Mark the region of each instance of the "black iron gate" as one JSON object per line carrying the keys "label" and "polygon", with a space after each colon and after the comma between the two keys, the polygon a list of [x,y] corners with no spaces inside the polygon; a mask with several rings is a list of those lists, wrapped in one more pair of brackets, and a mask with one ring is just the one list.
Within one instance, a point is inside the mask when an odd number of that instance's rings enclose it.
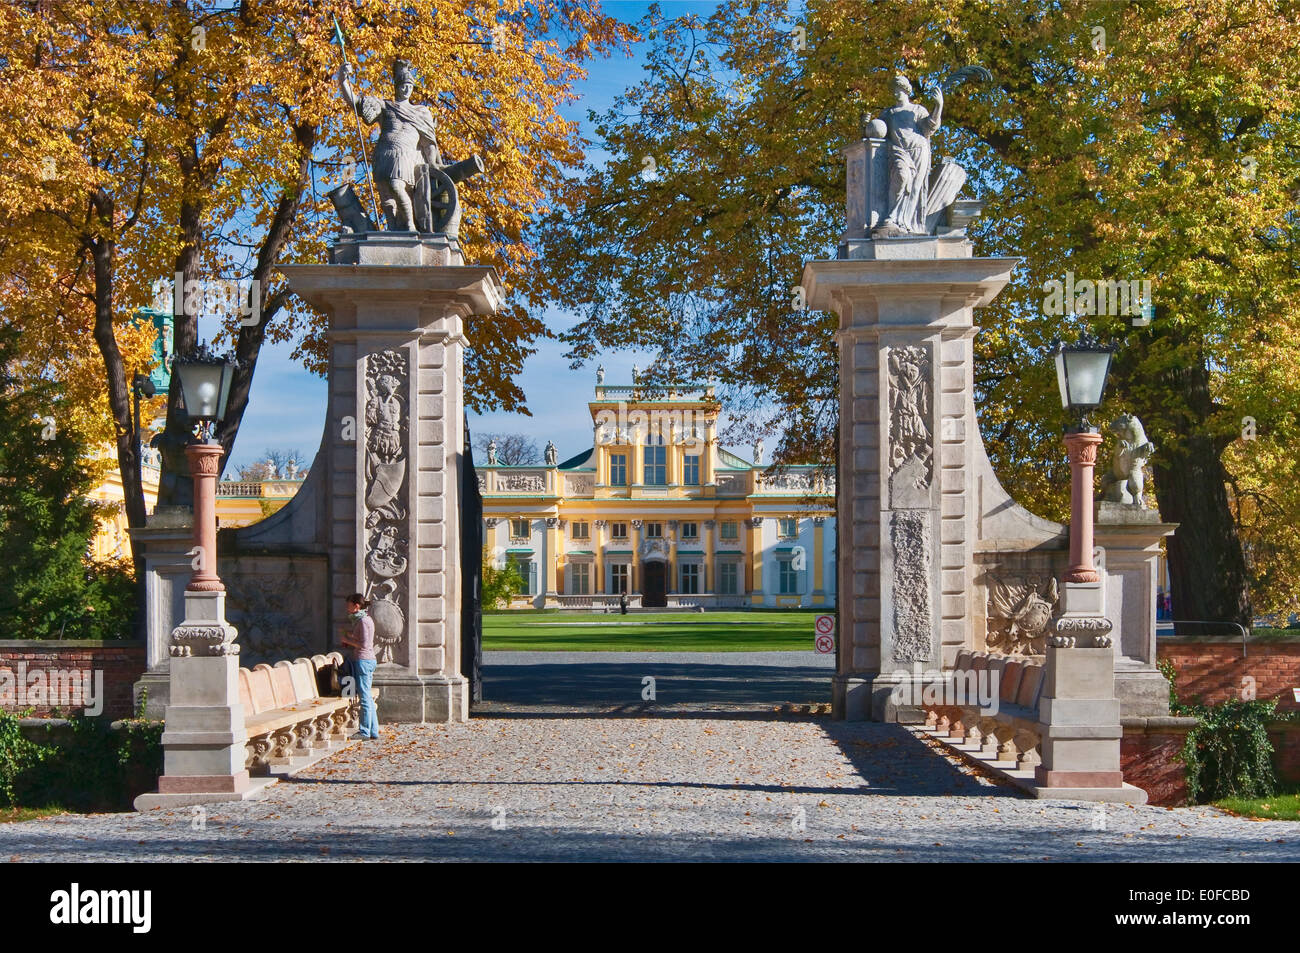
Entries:
{"label": "black iron gate", "polygon": [[461,667],[462,675],[469,681],[470,705],[482,701],[482,628],[481,595],[483,536],[482,501],[475,470],[467,414],[465,418],[460,517],[461,531],[462,615],[461,619],[462,647]]}

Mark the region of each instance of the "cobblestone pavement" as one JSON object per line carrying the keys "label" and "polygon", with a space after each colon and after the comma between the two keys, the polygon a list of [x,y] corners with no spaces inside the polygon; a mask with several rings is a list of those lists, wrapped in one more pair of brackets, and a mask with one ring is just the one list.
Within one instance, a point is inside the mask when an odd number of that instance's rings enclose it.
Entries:
{"label": "cobblestone pavement", "polygon": [[833,723],[826,716],[704,710],[620,718],[592,712],[553,717],[519,713],[477,717],[465,725],[384,727],[382,740],[351,748],[264,792],[260,801],[209,806],[201,831],[191,810],[63,817],[0,826],[0,860],[565,860],[1175,861],[1300,860],[1300,824],[1241,820],[1208,808],[1174,809],[1032,801],[968,772],[894,725]]}

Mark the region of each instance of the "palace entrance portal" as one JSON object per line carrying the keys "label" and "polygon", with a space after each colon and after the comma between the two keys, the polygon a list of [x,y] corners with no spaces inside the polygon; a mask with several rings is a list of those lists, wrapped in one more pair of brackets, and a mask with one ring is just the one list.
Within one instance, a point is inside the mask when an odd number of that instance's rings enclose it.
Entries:
{"label": "palace entrance portal", "polygon": [[644,577],[642,589],[642,607],[652,608],[665,607],[667,603],[667,592],[666,563],[661,561],[647,561],[644,566]]}

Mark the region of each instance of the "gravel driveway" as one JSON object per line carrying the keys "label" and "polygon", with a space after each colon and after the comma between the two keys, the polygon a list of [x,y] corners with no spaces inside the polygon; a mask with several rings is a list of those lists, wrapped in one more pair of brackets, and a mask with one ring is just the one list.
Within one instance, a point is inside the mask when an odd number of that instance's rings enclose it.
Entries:
{"label": "gravel driveway", "polygon": [[385,727],[382,740],[346,750],[295,778],[267,788],[260,801],[210,807],[199,831],[192,811],[62,817],[0,826],[0,860],[110,860],[640,860],[1105,861],[1300,860],[1300,823],[1242,821],[1208,808],[1119,807],[1029,800],[969,773],[894,725],[833,723],[825,716],[697,711],[644,717],[573,713],[558,717],[511,713],[475,717],[468,725]]}

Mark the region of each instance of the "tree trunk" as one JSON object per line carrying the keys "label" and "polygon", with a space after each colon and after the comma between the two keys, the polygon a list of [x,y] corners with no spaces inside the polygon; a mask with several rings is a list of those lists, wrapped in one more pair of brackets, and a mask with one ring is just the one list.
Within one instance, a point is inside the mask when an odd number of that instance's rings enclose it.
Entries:
{"label": "tree trunk", "polygon": [[[1184,412],[1173,417],[1173,432],[1182,435],[1178,447],[1158,448],[1153,466],[1162,521],[1180,524],[1174,535],[1166,540],[1174,619],[1241,623],[1249,627],[1253,617],[1247,568],[1226,488],[1226,473],[1220,457],[1229,440],[1205,432],[1214,409],[1209,386],[1209,372],[1203,359],[1194,365],[1171,372]],[[1206,634],[1208,626],[1187,627],[1187,634]]]}
{"label": "tree trunk", "polygon": [[[115,426],[115,439],[120,477],[124,493],[124,505],[129,527],[136,528],[145,525],[146,512],[137,456],[137,436],[134,431],[130,394],[123,360],[115,338],[112,308],[112,286],[115,264],[115,248],[111,237],[102,236],[86,243],[93,257],[95,318],[93,334],[105,364],[108,399]],[[134,538],[131,542],[133,559],[139,565]]]}

